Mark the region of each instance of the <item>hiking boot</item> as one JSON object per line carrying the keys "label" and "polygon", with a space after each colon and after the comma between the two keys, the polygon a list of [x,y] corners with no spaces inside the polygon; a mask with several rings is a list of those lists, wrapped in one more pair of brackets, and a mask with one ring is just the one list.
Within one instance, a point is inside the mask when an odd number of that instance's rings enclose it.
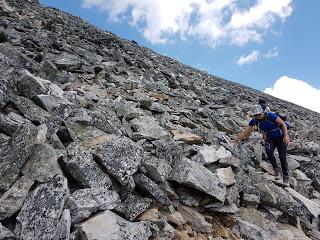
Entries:
{"label": "hiking boot", "polygon": [[291,186],[290,185],[289,178],[288,176],[284,176],[283,179],[283,185],[287,187]]}
{"label": "hiking boot", "polygon": [[277,169],[274,169],[275,175],[274,173],[275,177],[275,180],[280,180],[281,178],[280,172],[279,168],[275,168]]}

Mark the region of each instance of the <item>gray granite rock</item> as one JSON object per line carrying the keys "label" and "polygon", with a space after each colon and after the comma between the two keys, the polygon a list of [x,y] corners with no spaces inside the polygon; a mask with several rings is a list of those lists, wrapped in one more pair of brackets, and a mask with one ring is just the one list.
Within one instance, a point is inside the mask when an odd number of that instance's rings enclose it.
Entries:
{"label": "gray granite rock", "polygon": [[61,215],[62,215],[65,202],[69,195],[69,190],[67,184],[67,180],[62,176],[57,175],[49,181],[40,185],[29,195],[17,217],[17,222],[15,230],[18,239],[32,240],[35,239],[53,239],[59,225]]}
{"label": "gray granite rock", "polygon": [[129,222],[122,218],[116,214],[108,210],[102,212],[82,223],[75,226],[79,230],[84,239],[91,240],[106,240],[104,239],[113,240],[128,240],[126,239],[135,240],[144,240],[148,239],[152,234],[148,223],[144,222]]}
{"label": "gray granite rock", "polygon": [[218,147],[212,146],[202,146],[199,150],[197,156],[197,161],[200,163],[204,164],[208,164],[213,163],[221,159],[231,157],[231,153],[222,146]]}
{"label": "gray granite rock", "polygon": [[19,127],[14,133],[11,138],[8,144],[0,153],[0,157],[1,161],[0,164],[0,190],[8,190],[12,185],[18,177],[21,168],[26,161],[30,155],[33,147],[36,141],[37,134],[37,130],[33,125],[29,124],[24,124]]}
{"label": "gray granite rock", "polygon": [[46,123],[50,117],[51,116],[50,113],[49,113],[38,106],[32,101],[29,99],[22,96],[19,96],[15,95],[13,99],[13,102],[15,105],[23,115],[26,118],[33,122],[38,123]]}
{"label": "gray granite rock", "polygon": [[13,240],[17,239],[15,238],[15,234],[11,232],[11,231],[1,224],[1,221],[0,224],[0,239],[7,240]]}
{"label": "gray granite rock", "polygon": [[82,147],[77,143],[71,143],[67,148],[68,157],[63,157],[63,161],[65,165],[67,172],[82,186],[86,188],[92,187],[93,188],[103,188],[108,189],[112,184],[109,176],[100,169],[97,164],[93,159],[92,155],[89,151]]}
{"label": "gray granite rock", "polygon": [[42,94],[38,94],[40,95],[35,96],[34,101],[36,104],[45,110],[50,113],[53,113],[56,108],[59,107],[59,106],[61,102],[57,97],[50,95]]}
{"label": "gray granite rock", "polygon": [[276,224],[264,218],[261,213],[257,210],[253,208],[241,208],[237,215],[237,219],[235,229],[243,236],[247,239],[266,239],[270,240],[272,239],[276,239],[277,235],[277,229]]}
{"label": "gray granite rock", "polygon": [[70,238],[71,218],[69,209],[65,209],[62,214],[62,215],[60,219],[59,225],[57,226],[55,235],[53,239],[62,240],[69,240]]}
{"label": "gray granite rock", "polygon": [[167,180],[172,170],[171,166],[163,159],[159,159],[151,156],[148,156],[144,158],[142,165],[146,168],[147,172],[147,175],[154,180],[158,182],[163,182]]}
{"label": "gray granite rock", "polygon": [[192,228],[194,231],[208,233],[212,231],[212,225],[206,221],[204,217],[198,212],[194,209],[186,206],[180,205],[178,206],[178,210],[186,221],[190,223]]}
{"label": "gray granite rock", "polygon": [[17,82],[17,89],[21,95],[22,95],[30,99],[36,96],[41,94],[45,94],[48,92],[48,88],[50,84],[50,81],[46,80],[43,79],[34,75],[27,71],[24,71],[23,75]]}
{"label": "gray granite rock", "polygon": [[4,133],[10,136],[11,136],[18,127],[26,121],[23,117],[15,113],[12,112],[7,114],[0,113],[0,130]]}
{"label": "gray granite rock", "polygon": [[136,140],[143,139],[151,140],[164,139],[169,137],[169,133],[163,128],[161,127],[156,119],[150,116],[141,116],[137,118],[136,118],[131,121],[130,120],[130,125],[133,130],[132,138]]}
{"label": "gray granite rock", "polygon": [[98,211],[103,210],[110,210],[115,208],[120,202],[119,196],[116,192],[108,190],[101,188],[89,188],[85,189],[80,189],[72,193],[66,203],[66,208],[70,210],[71,218],[73,224],[78,223],[87,218],[92,214]]}
{"label": "gray granite rock", "polygon": [[129,194],[125,200],[126,201],[121,202],[115,209],[115,211],[126,219],[130,221],[133,221],[136,217],[147,209],[150,205],[152,201],[152,200],[148,198],[144,198],[130,194]]}
{"label": "gray granite rock", "polygon": [[73,71],[76,70],[80,69],[82,64],[79,57],[75,55],[69,54],[65,52],[60,55],[56,56],[55,57],[52,61],[59,70]]}
{"label": "gray granite rock", "polygon": [[192,161],[184,157],[181,161],[175,161],[173,168],[171,180],[173,180],[181,184],[183,184],[204,192],[214,197],[223,202],[225,199],[226,191],[226,187],[215,174],[200,164]]}
{"label": "gray granite rock", "polygon": [[96,146],[93,153],[99,160],[103,166],[107,169],[108,173],[112,175],[117,178],[122,185],[126,184],[130,181],[132,181],[132,176],[138,169],[141,163],[143,156],[143,149],[131,140],[128,138],[113,135],[103,143]]}
{"label": "gray granite rock", "polygon": [[28,160],[21,170],[22,174],[30,177],[36,181],[41,182],[45,182],[47,181],[56,175],[63,175],[62,171],[58,163],[58,157],[53,147],[47,144],[35,144],[30,155]]}
{"label": "gray granite rock", "polygon": [[34,182],[34,180],[29,177],[25,176],[23,176],[17,180],[10,189],[3,194],[0,198],[0,220],[2,220],[11,216],[20,210],[20,209],[23,205],[24,202],[27,197],[28,193]]}
{"label": "gray granite rock", "polygon": [[146,176],[142,174],[135,174],[134,176],[134,180],[136,184],[137,187],[141,190],[149,194],[161,204],[166,206],[171,204],[171,202],[163,190],[155,183],[149,178]]}

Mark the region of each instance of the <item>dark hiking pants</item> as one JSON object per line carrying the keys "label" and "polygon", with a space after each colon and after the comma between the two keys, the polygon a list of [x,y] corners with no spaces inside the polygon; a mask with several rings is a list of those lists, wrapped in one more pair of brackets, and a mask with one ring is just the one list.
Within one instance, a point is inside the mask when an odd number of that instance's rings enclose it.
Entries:
{"label": "dark hiking pants", "polygon": [[274,169],[277,169],[277,164],[276,160],[274,156],[274,152],[275,148],[277,148],[279,155],[279,157],[283,174],[283,176],[288,176],[288,163],[286,158],[287,150],[287,146],[283,141],[283,137],[279,137],[281,138],[269,139],[267,139],[265,143],[265,148],[267,156]]}

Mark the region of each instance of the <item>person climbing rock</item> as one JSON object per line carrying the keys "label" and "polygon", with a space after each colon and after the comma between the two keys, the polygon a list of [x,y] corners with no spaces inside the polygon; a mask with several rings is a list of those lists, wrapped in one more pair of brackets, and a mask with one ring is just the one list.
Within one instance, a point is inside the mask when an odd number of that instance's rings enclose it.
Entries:
{"label": "person climbing rock", "polygon": [[286,159],[287,151],[287,146],[290,142],[288,134],[287,126],[283,120],[274,113],[270,112],[266,112],[262,109],[261,105],[255,105],[252,109],[251,113],[253,117],[246,128],[232,140],[231,139],[230,144],[234,144],[240,140],[249,138],[254,130],[255,130],[255,126],[258,126],[259,131],[262,132],[265,143],[265,148],[268,159],[272,165],[275,172],[276,180],[280,179],[280,171],[277,164],[274,154],[275,147],[278,151],[283,175],[283,186],[289,186],[289,175],[287,157]]}
{"label": "person climbing rock", "polygon": [[271,112],[271,111],[268,105],[267,104],[266,100],[262,98],[261,97],[258,101],[258,103],[261,107],[264,112]]}

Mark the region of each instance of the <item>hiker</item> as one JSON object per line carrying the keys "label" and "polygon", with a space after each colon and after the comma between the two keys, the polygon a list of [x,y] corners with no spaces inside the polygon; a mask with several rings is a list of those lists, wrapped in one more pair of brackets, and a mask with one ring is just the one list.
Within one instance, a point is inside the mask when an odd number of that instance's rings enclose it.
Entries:
{"label": "hiker", "polygon": [[[270,106],[267,106],[266,100],[262,98],[260,98],[258,99],[258,103],[262,108],[264,113],[265,112],[271,112],[270,108],[268,107]],[[246,111],[245,117],[247,120],[251,118],[251,114],[249,110],[247,113]]]}
{"label": "hiker", "polygon": [[276,160],[274,156],[274,151],[276,147],[278,149],[281,166],[283,174],[283,183],[285,186],[289,186],[289,180],[288,163],[286,158],[287,150],[287,146],[290,141],[289,139],[287,127],[284,121],[274,113],[270,112],[264,112],[260,105],[255,105],[253,108],[251,113],[253,117],[250,121],[248,126],[233,140],[230,141],[230,144],[238,142],[240,140],[249,138],[256,124],[261,132],[262,132],[265,143],[265,148],[267,156],[275,172],[275,176],[276,180],[280,180],[280,171],[277,165]]}
{"label": "hiker", "polygon": [[261,98],[258,100],[258,104],[263,108],[261,109],[265,112],[271,112],[270,108],[268,107],[265,99]]}

